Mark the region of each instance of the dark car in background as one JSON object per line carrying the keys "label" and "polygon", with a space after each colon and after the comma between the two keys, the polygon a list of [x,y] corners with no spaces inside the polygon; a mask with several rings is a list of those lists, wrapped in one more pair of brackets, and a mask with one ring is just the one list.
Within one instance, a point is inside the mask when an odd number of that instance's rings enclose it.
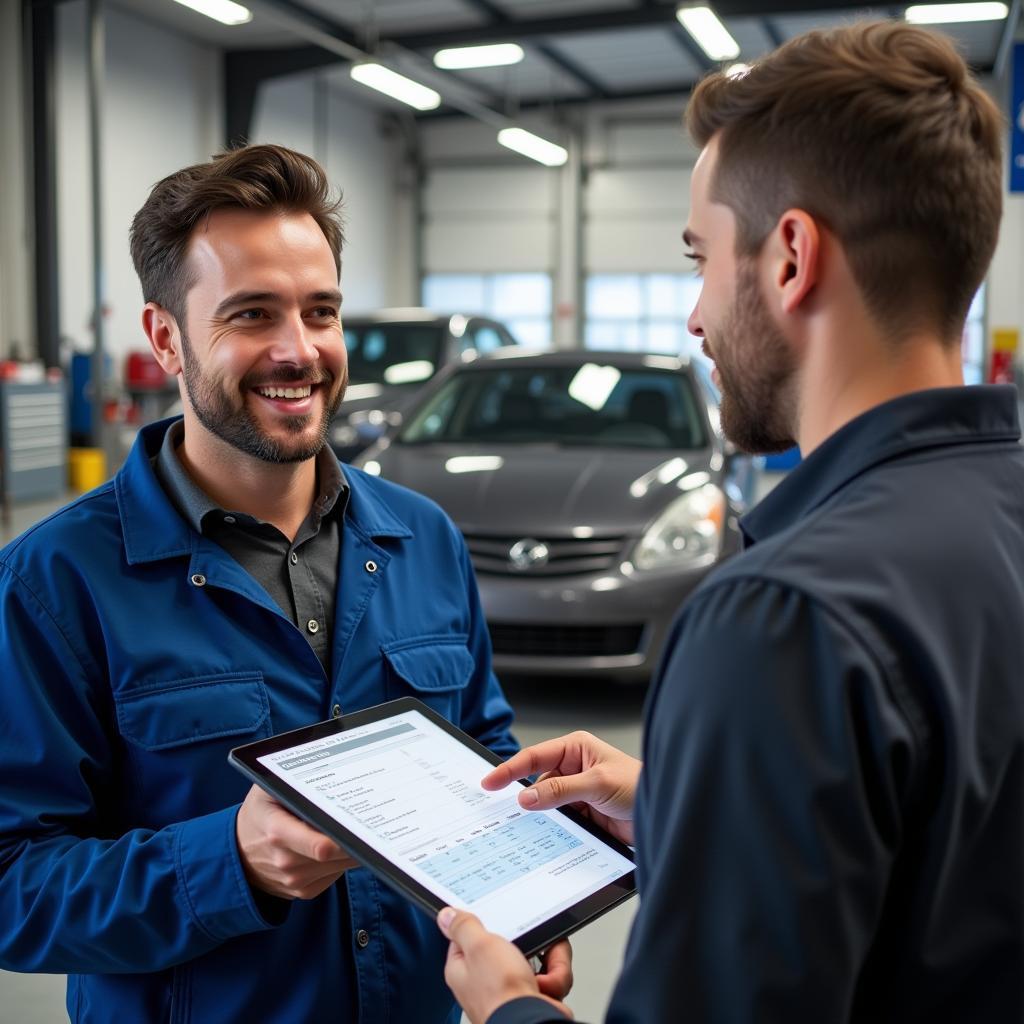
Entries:
{"label": "dark car in background", "polygon": [[389,310],[360,316],[343,317],[343,328],[348,355],[349,385],[345,399],[331,425],[329,440],[338,457],[347,462],[390,429],[401,423],[403,414],[424,384],[442,367],[517,343],[505,325],[485,317],[461,313],[441,314],[418,308]]}
{"label": "dark car in background", "polygon": [[757,478],[751,458],[733,454],[719,432],[715,394],[689,361],[665,356],[584,351],[536,353],[510,350],[444,370],[408,411],[403,426],[368,449],[355,464],[432,497],[447,511],[464,534],[474,564],[494,646],[496,670],[513,675],[601,675],[625,681],[646,681],[655,667],[677,607],[712,567],[739,547],[737,517],[749,501]]}

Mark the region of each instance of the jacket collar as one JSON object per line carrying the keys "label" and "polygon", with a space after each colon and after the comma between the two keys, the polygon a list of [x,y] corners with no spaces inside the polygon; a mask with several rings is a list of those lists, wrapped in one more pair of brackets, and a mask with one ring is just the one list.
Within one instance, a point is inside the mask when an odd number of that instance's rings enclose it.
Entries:
{"label": "jacket collar", "polygon": [[[134,564],[191,555],[200,538],[175,507],[159,482],[151,461],[157,457],[166,432],[178,418],[151,423],[141,429],[125,463],[115,476],[115,490],[128,563]],[[364,473],[344,466],[342,472],[352,492],[346,512],[346,523],[370,537],[412,538],[413,533],[375,491]]]}
{"label": "jacket collar", "polygon": [[976,386],[929,389],[904,395],[863,413],[831,435],[740,521],[747,545],[762,541],[799,521],[856,478],[877,465],[923,449],[950,445],[1018,441],[1021,435],[1018,419],[1016,387],[1005,385]]}

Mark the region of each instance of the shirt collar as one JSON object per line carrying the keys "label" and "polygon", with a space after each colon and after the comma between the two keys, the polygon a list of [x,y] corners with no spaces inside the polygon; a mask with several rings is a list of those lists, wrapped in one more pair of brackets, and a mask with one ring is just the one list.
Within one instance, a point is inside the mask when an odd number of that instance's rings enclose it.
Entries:
{"label": "shirt collar", "polygon": [[929,389],[901,396],[865,412],[833,433],[740,521],[747,545],[769,538],[799,520],[867,470],[879,464],[930,447],[989,442],[1008,442],[1020,440],[1016,388],[1009,385],[985,385]]}
{"label": "shirt collar", "polygon": [[[203,533],[203,525],[208,515],[215,514],[220,519],[226,514],[257,523],[262,521],[237,511],[220,508],[198,485],[186,471],[177,453],[177,448],[184,439],[184,422],[178,419],[165,433],[157,456],[154,461],[155,472],[172,502],[189,524],[199,533]],[[318,522],[328,516],[337,506],[339,513],[344,513],[345,501],[338,505],[339,496],[344,492],[347,500],[348,485],[340,466],[329,446],[325,445],[317,456],[317,475],[319,490],[311,511]]]}
{"label": "shirt collar", "polygon": [[[115,475],[113,484],[128,564],[133,565],[188,555],[194,552],[198,535],[179,512],[158,479],[154,466],[166,433],[176,420],[165,419],[142,427],[124,464]],[[373,539],[384,538],[408,539],[413,537],[413,531],[390,507],[389,498],[405,509],[410,504],[401,496],[404,492],[357,469],[347,467],[340,470],[348,487],[347,498],[335,505],[334,515],[344,515],[346,530],[350,526],[362,536]]]}

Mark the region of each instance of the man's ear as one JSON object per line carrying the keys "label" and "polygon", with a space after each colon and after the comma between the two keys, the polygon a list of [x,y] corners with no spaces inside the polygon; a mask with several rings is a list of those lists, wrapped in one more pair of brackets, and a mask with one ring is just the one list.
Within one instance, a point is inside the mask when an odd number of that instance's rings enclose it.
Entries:
{"label": "man's ear", "polygon": [[819,282],[821,273],[822,240],[818,224],[810,214],[800,209],[790,209],[783,213],[769,238],[767,249],[770,273],[770,287],[780,311],[785,314],[794,314]]}
{"label": "man's ear", "polygon": [[142,324],[155,357],[167,375],[177,375],[182,372],[181,345],[180,331],[173,315],[165,308],[154,302],[147,302],[142,313]]}

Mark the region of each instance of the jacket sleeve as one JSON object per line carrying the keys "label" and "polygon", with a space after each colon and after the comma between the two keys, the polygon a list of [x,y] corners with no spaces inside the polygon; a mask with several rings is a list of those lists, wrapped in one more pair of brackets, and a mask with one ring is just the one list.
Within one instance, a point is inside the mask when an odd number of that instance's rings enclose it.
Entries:
{"label": "jacket sleeve", "polygon": [[559,1012],[543,999],[531,997],[520,997],[505,1004],[491,1014],[485,1024],[558,1024],[569,1019]]}
{"label": "jacket sleeve", "polygon": [[232,937],[269,927],[254,903],[237,854],[234,825],[237,806],[157,830],[121,829],[118,819],[119,765],[114,762],[115,736],[108,684],[89,651],[74,646],[47,609],[7,565],[0,568],[0,645],[4,663],[0,717],[0,967],[11,970],[67,973],[155,971],[196,956]]}
{"label": "jacket sleeve", "polygon": [[465,583],[469,637],[467,644],[475,665],[474,673],[466,690],[459,727],[503,758],[509,757],[520,748],[511,731],[513,712],[493,672],[491,642],[479,596],[474,570],[464,541],[458,530],[449,523],[458,552],[460,569]]}
{"label": "jacket sleeve", "polygon": [[857,982],[879,922],[907,807],[921,773],[920,741],[888,686],[877,656],[852,628],[804,594],[771,582],[741,579],[712,585],[687,606],[679,622],[648,708],[637,821],[637,845],[641,900],[608,1019],[616,1024],[682,1019],[740,1024],[812,1020],[825,1024],[849,1020]]}

